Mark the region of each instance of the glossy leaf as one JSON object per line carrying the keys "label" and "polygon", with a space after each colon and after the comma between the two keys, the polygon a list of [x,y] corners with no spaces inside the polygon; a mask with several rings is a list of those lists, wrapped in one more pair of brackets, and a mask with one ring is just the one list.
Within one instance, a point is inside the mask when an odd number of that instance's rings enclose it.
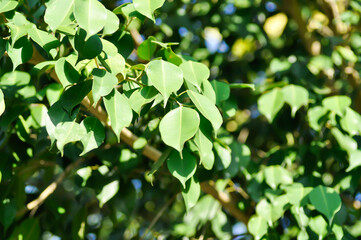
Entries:
{"label": "glossy leaf", "polygon": [[195,86],[200,90],[203,81],[207,81],[210,75],[210,71],[209,70],[204,64],[196,62],[190,61],[186,61],[188,62],[183,62],[179,67],[182,69],[183,73],[184,79]]}
{"label": "glossy leaf", "polygon": [[164,105],[166,105],[168,99],[171,94],[175,93],[179,90],[183,83],[183,74],[181,69],[175,65],[165,61],[161,60],[155,60],[150,62],[146,70],[147,75],[150,82],[162,95],[164,99]]}
{"label": "glossy leaf", "polygon": [[196,176],[192,176],[186,183],[186,187],[184,188],[182,188],[182,194],[185,204],[187,211],[188,211],[195,206],[200,196],[201,190],[201,188],[199,182]]}
{"label": "glossy leaf", "polygon": [[151,36],[146,40],[140,44],[137,50],[137,53],[140,58],[146,60],[150,60],[154,54],[156,50],[157,46],[156,44],[152,42],[155,38]]}
{"label": "glossy leaf", "polygon": [[296,111],[302,107],[300,106],[307,106],[308,104],[308,91],[304,88],[300,86],[294,85],[289,85],[287,86],[282,88],[282,90],[285,102],[289,104],[291,107],[291,111],[292,117],[295,117]]}
{"label": "glossy leaf", "polygon": [[13,70],[14,70],[21,64],[26,62],[30,60],[33,54],[33,48],[31,44],[27,38],[23,37],[16,41],[16,42],[13,47],[11,47],[9,41],[7,44],[6,50],[13,64]]}
{"label": "glossy leaf", "polygon": [[12,10],[16,8],[18,4],[18,1],[12,0],[0,0],[0,13],[7,12]]}
{"label": "glossy leaf", "polygon": [[176,149],[181,153],[185,142],[194,136],[198,129],[199,128],[200,120],[198,113],[194,110],[190,108],[181,106],[167,113],[163,118],[160,123],[159,128],[162,139],[164,143]]}
{"label": "glossy leaf", "polygon": [[94,75],[93,81],[92,90],[94,105],[95,103],[96,105],[100,98],[101,97],[108,95],[118,83],[118,79],[115,76],[108,72],[104,70],[100,69],[95,69],[92,71],[93,77]]}
{"label": "glossy leaf", "polygon": [[274,166],[268,166],[264,171],[266,184],[267,183],[271,188],[276,189],[279,184],[290,184],[293,182],[293,178],[292,177],[287,170],[278,165]]}
{"label": "glossy leaf", "polygon": [[80,76],[78,72],[66,59],[67,58],[62,58],[58,59],[55,65],[55,71],[60,81],[64,88],[75,83],[79,80]]}
{"label": "glossy leaf", "polygon": [[325,215],[327,219],[331,222],[336,213],[340,210],[341,206],[341,199],[338,193],[334,190],[331,188],[325,187],[320,185],[312,190],[309,195],[310,200],[313,205],[316,209],[318,211]]}
{"label": "glossy leaf", "polygon": [[53,31],[58,30],[59,26],[64,25],[71,21],[69,19],[73,11],[74,1],[76,0],[53,0],[48,6],[46,9],[44,19],[45,21]]}
{"label": "glossy leaf", "polygon": [[84,147],[82,152],[80,156],[84,155],[90,151],[94,149],[99,148],[100,146],[103,142],[105,138],[105,129],[101,122],[96,118],[94,117],[87,117],[81,122],[80,126],[84,128],[86,132],[86,136],[85,134],[80,140]]}
{"label": "glossy leaf", "polygon": [[5,103],[3,91],[0,89],[0,116],[4,113],[5,109]]}
{"label": "glossy leaf", "polygon": [[129,99],[129,102],[131,107],[136,113],[140,114],[141,110],[145,104],[152,102],[156,97],[158,94],[158,92],[154,87],[150,86],[146,86],[142,88],[133,92]]}
{"label": "glossy leaf", "polygon": [[103,47],[102,43],[98,35],[93,35],[86,39],[86,33],[83,29],[79,29],[75,36],[74,42],[76,51],[79,53],[78,60],[79,61],[86,59],[92,59],[99,55],[102,51]]}
{"label": "glossy leaf", "polygon": [[84,29],[87,33],[87,39],[102,30],[105,25],[107,21],[107,11],[105,7],[104,7],[102,3],[96,0],[75,0],[74,11],[74,16],[80,27]]}
{"label": "glossy leaf", "polygon": [[165,0],[151,0],[153,1],[147,0],[133,0],[133,4],[136,10],[145,16],[151,19],[155,22],[154,13],[155,10],[159,8],[164,4]]}
{"label": "glossy leaf", "polygon": [[332,111],[341,116],[343,116],[346,110],[351,104],[351,100],[349,97],[345,96],[334,96],[326,98],[322,101],[322,105],[327,109],[330,111]]}
{"label": "glossy leaf", "polygon": [[127,127],[131,124],[133,115],[132,110],[129,105],[128,100],[125,96],[121,94],[116,90],[114,89],[112,92],[103,99],[105,107],[109,116],[111,126],[117,137],[118,141],[120,141],[120,134],[123,128]]}
{"label": "glossy leaf", "polygon": [[86,81],[79,83],[67,89],[63,94],[61,98],[61,102],[64,109],[70,113],[74,108],[76,106],[81,103],[81,102],[87,95],[91,90],[92,82],[93,81]]}
{"label": "glossy leaf", "polygon": [[119,25],[120,23],[118,18],[117,15],[112,12],[108,10],[106,10],[107,15],[106,22],[104,26],[103,32],[103,36],[108,35],[110,35],[117,31],[119,29]]}
{"label": "glossy leaf", "polygon": [[60,123],[55,127],[54,136],[57,141],[57,147],[60,151],[61,152],[61,156],[63,156],[64,152],[64,147],[67,143],[79,141],[80,140],[87,134],[85,128],[84,128],[79,124],[74,121],[72,122],[62,122]]}
{"label": "glossy leaf", "polygon": [[192,101],[196,106],[203,116],[208,119],[211,123],[216,134],[218,130],[221,126],[223,122],[222,116],[216,106],[212,103],[210,99],[198,93],[188,90],[187,93]]}
{"label": "glossy leaf", "polygon": [[203,118],[201,118],[199,130],[197,132],[194,138],[194,142],[197,146],[200,157],[200,162],[204,167],[205,169],[210,170],[212,169],[214,164],[215,158],[214,154],[212,150],[213,146],[212,137],[211,139],[212,130],[211,125]]}
{"label": "glossy leaf", "polygon": [[196,170],[197,166],[197,161],[195,157],[186,149],[184,149],[182,153],[183,157],[183,159],[181,156],[178,152],[174,151],[170,154],[167,163],[168,168],[171,174],[180,181],[184,189],[185,187],[186,189],[186,183],[194,174]]}
{"label": "glossy leaf", "polygon": [[48,52],[52,49],[53,49],[59,46],[60,44],[59,40],[56,37],[49,33],[38,29],[34,24],[28,31],[28,33],[31,39],[41,46],[42,48]]}
{"label": "glossy leaf", "polygon": [[261,113],[266,116],[269,122],[273,121],[276,115],[281,109],[283,106],[285,101],[283,92],[279,89],[274,89],[264,94],[259,98],[258,103],[258,108],[260,112]]}

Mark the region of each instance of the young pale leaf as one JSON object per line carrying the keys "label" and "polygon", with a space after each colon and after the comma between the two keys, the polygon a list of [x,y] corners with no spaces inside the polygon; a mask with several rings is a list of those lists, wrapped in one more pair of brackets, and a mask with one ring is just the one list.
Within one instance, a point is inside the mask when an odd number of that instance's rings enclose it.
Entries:
{"label": "young pale leaf", "polygon": [[333,136],[334,136],[341,148],[348,152],[352,152],[356,150],[357,150],[357,142],[352,137],[348,135],[344,135],[338,128],[335,127],[331,129],[331,132]]}
{"label": "young pale leaf", "polygon": [[7,43],[6,50],[13,64],[13,71],[21,64],[26,62],[30,60],[33,54],[33,49],[32,45],[28,39],[24,36],[15,42],[14,46],[12,47],[8,41]]}
{"label": "young pale leaf", "polygon": [[14,46],[15,42],[19,39],[27,34],[31,25],[24,25],[18,26],[14,24],[10,23],[7,23],[6,26],[10,29],[11,37],[11,45]]}
{"label": "young pale leaf", "polygon": [[212,103],[216,104],[216,94],[214,89],[212,85],[209,81],[203,81],[202,85],[202,89],[203,95],[209,98],[212,102]]}
{"label": "young pale leaf", "polygon": [[172,93],[176,93],[181,87],[183,83],[183,74],[181,69],[175,65],[171,63],[161,60],[155,60],[150,62],[146,70],[147,75],[150,82],[162,95],[164,99],[164,106],[165,106],[169,97]]}
{"label": "young pale leaf", "polygon": [[152,86],[146,86],[141,89],[135,90],[132,94],[129,99],[129,102],[131,107],[136,113],[140,114],[142,107],[146,104],[151,102],[155,99],[158,94],[158,91]]}
{"label": "young pale leaf", "polygon": [[282,90],[284,97],[285,102],[289,104],[291,107],[291,111],[292,117],[295,117],[296,111],[302,107],[300,106],[307,106],[308,104],[308,95],[309,97],[308,91],[304,88],[300,86],[293,85],[289,85],[284,87],[283,86]]}
{"label": "young pale leaf", "polygon": [[228,84],[224,82],[214,80],[210,82],[212,86],[215,93],[216,99],[216,104],[218,107],[221,103],[222,102],[226,100],[230,97],[230,88]]}
{"label": "young pale leaf", "polygon": [[292,177],[287,170],[283,168],[279,165],[271,165],[273,166],[268,166],[264,171],[265,179],[266,183],[273,189],[276,189],[279,184],[289,184],[293,183],[293,179]]}
{"label": "young pale leaf", "polygon": [[58,59],[55,65],[55,71],[60,81],[64,88],[75,83],[79,80],[80,76],[78,72],[66,59],[67,58],[62,58]]}
{"label": "young pale leaf", "polygon": [[103,32],[103,36],[110,35],[117,31],[119,28],[119,19],[116,14],[108,10],[106,10],[107,15],[106,22],[104,26]]}
{"label": "young pale leaf", "polygon": [[322,126],[322,119],[327,113],[328,112],[327,109],[321,106],[317,106],[310,108],[307,113],[308,120],[309,124],[314,130],[319,131],[321,130]]}
{"label": "young pale leaf", "polygon": [[350,108],[347,108],[346,110],[346,114],[341,118],[340,123],[342,128],[346,131],[352,136],[357,134],[360,132],[361,128],[361,118],[360,114],[359,114]]}
{"label": "young pale leaf", "polygon": [[180,107],[169,112],[164,116],[160,123],[159,128],[162,139],[164,143],[176,149],[181,153],[185,142],[194,136],[197,131],[199,127],[200,122],[200,118],[197,112],[191,108],[185,107],[180,106]]}
{"label": "young pale leaf", "polygon": [[284,104],[285,100],[284,99],[283,92],[279,89],[274,89],[262,95],[258,100],[258,108],[261,114],[265,115],[269,122],[272,122],[277,113],[279,112]]}
{"label": "young pale leaf", "polygon": [[87,33],[87,39],[102,30],[105,25],[107,21],[107,11],[103,4],[97,0],[75,0],[74,11],[74,16],[80,27],[84,29]]}
{"label": "young pale leaf", "polygon": [[311,187],[305,187],[300,183],[293,183],[292,185],[284,186],[285,187],[280,186],[286,191],[286,193],[289,203],[296,206],[303,206],[307,203],[308,197],[309,192],[313,190],[312,189]]}
{"label": "young pale leaf", "polygon": [[78,62],[85,59],[92,59],[99,55],[102,52],[103,48],[102,42],[99,37],[98,35],[94,35],[90,36],[86,41],[86,33],[83,29],[79,29],[75,36],[74,42],[75,48],[78,53]]}
{"label": "young pale leaf", "polygon": [[265,219],[260,216],[255,215],[253,216],[252,216],[248,223],[248,229],[251,234],[254,235],[256,240],[258,240],[262,238],[267,232],[267,230],[268,228],[266,219]]}
{"label": "young pale leaf", "polygon": [[117,90],[113,89],[113,91],[103,99],[105,107],[110,118],[110,120],[111,126],[117,137],[118,141],[120,141],[120,134],[123,128],[129,126],[132,120],[133,115],[132,110],[129,105],[128,99],[123,95],[118,92]]}
{"label": "young pale leaf", "polygon": [[174,151],[170,154],[167,163],[168,168],[172,175],[180,181],[184,189],[185,187],[186,189],[186,184],[187,180],[191,178],[194,174],[196,170],[197,166],[197,161],[195,157],[186,149],[184,149],[182,154],[183,156],[183,160],[178,152]]}
{"label": "young pale leaf", "polygon": [[79,155],[81,156],[85,155],[88,152],[94,149],[99,148],[101,144],[102,144],[105,138],[105,129],[101,122],[96,118],[94,117],[87,117],[82,121],[80,125],[85,129],[86,133],[87,134],[80,139],[82,143],[84,148],[82,153]]}
{"label": "young pale leaf", "polygon": [[316,210],[325,215],[327,219],[331,222],[336,213],[341,209],[341,199],[339,195],[334,189],[326,187],[320,185],[312,190],[309,195],[309,198],[312,204],[316,209]]}
{"label": "young pale leaf", "polygon": [[334,112],[340,116],[342,117],[344,114],[347,108],[350,107],[351,103],[351,99],[347,96],[333,96],[331,97],[326,98],[322,101],[322,105],[327,109],[330,111]]}
{"label": "young pale leaf", "polygon": [[18,1],[12,0],[0,0],[0,13],[7,12],[12,10],[16,8],[18,4]]}
{"label": "young pale leaf", "polygon": [[58,47],[60,44],[59,40],[56,37],[49,33],[38,29],[35,24],[31,26],[33,27],[29,28],[28,33],[31,39],[41,46],[44,50],[48,52],[52,49]]}
{"label": "young pale leaf", "polygon": [[64,146],[68,143],[78,141],[80,140],[87,134],[85,128],[84,128],[79,124],[74,121],[72,122],[64,122],[60,123],[55,127],[54,136],[57,141],[57,146],[61,153],[62,157],[64,153]]}
{"label": "young pale leaf", "polygon": [[95,106],[98,101],[99,101],[100,97],[108,95],[118,83],[118,79],[115,76],[108,72],[102,69],[97,69],[97,68],[92,71],[93,76],[94,76],[92,88],[92,89],[93,98]]}
{"label": "young pale leaf", "polygon": [[359,150],[354,150],[356,151],[351,151],[349,154],[349,166],[346,170],[346,172],[349,172],[354,169],[360,166],[361,166],[361,151]]}
{"label": "young pale leaf", "polygon": [[153,40],[157,40],[152,36],[148,38],[148,39],[141,43],[137,50],[138,56],[142,59],[150,61],[152,57],[156,50],[157,46],[158,45],[152,42]]}
{"label": "young pale leaf", "polygon": [[319,215],[311,219],[309,223],[309,226],[313,232],[315,232],[319,237],[319,239],[324,239],[328,232],[327,227],[327,223],[321,215]]}
{"label": "young pale leaf", "polygon": [[201,118],[199,130],[197,132],[194,139],[194,142],[197,146],[200,157],[200,162],[207,170],[211,170],[214,164],[214,160],[215,160],[214,154],[212,150],[213,146],[213,144],[211,136],[212,132],[212,128],[210,124],[203,118]]}
{"label": "young pale leaf", "polygon": [[137,18],[142,22],[144,22],[145,16],[139,13],[135,8],[133,3],[125,3],[121,5],[113,10],[114,13],[117,14],[122,14],[126,19],[128,24],[130,23],[131,19],[136,18]]}
{"label": "young pale leaf", "polygon": [[117,76],[118,73],[122,74],[125,79],[126,72],[125,65],[125,60],[123,56],[121,54],[117,53],[113,56],[109,56],[108,54],[108,58],[104,60],[105,62],[105,64],[101,63],[107,68],[109,68],[109,73],[110,71],[113,75]]}
{"label": "young pale leaf", "polygon": [[0,89],[0,116],[4,113],[5,109],[5,104],[3,91]]}
{"label": "young pale leaf", "polygon": [[136,10],[142,14],[155,22],[155,19],[153,14],[156,9],[160,8],[164,4],[165,0],[151,0],[153,1],[147,0],[133,0],[133,4]]}
{"label": "young pale leaf", "polygon": [[218,142],[213,142],[214,148],[218,156],[220,161],[218,161],[217,168],[220,169],[227,169],[230,165],[232,160],[231,149],[226,147],[222,145]]}
{"label": "young pale leaf", "polygon": [[106,202],[107,202],[116,195],[119,189],[119,181],[117,180],[114,181],[104,186],[102,190],[97,196],[97,197],[99,201],[99,207],[102,208]]}
{"label": "young pale leaf", "polygon": [[200,196],[201,190],[199,182],[196,176],[195,175],[189,179],[186,183],[186,187],[184,188],[182,188],[182,194],[185,204],[188,213],[190,209],[195,206]]}
{"label": "young pale leaf", "polygon": [[272,223],[272,204],[270,204],[266,199],[262,199],[257,203],[256,210],[256,214],[260,216],[261,216],[268,222]]}
{"label": "young pale leaf", "polygon": [[74,108],[77,105],[81,103],[81,102],[85,97],[91,91],[92,81],[88,80],[83,82],[82,82],[75,85],[66,90],[61,97],[61,102],[64,109],[70,113]]}
{"label": "young pale leaf", "polygon": [[222,117],[219,111],[215,105],[210,99],[198,93],[188,90],[187,89],[187,93],[192,101],[205,118],[207,118],[211,123],[215,132],[216,133],[221,126],[223,121]]}
{"label": "young pale leaf", "polygon": [[46,9],[44,19],[45,21],[54,32],[59,26],[67,24],[69,22],[70,24],[70,22],[69,18],[73,11],[73,8],[74,0],[53,0],[48,6]]}
{"label": "young pale leaf", "polygon": [[184,77],[185,80],[198,88],[198,90],[201,90],[201,86],[203,81],[207,81],[210,75],[210,72],[208,68],[204,64],[196,62],[190,61],[186,61],[188,62],[183,62],[179,67],[182,69]]}

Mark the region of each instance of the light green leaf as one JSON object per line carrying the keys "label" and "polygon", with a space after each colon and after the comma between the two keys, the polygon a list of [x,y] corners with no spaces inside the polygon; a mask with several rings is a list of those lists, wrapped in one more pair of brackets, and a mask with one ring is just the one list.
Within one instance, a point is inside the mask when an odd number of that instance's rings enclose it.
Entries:
{"label": "light green leaf", "polygon": [[196,170],[197,166],[197,161],[195,157],[186,149],[184,149],[182,153],[183,157],[183,160],[178,152],[174,151],[170,154],[167,163],[168,168],[171,174],[180,181],[184,189],[185,187],[186,189],[186,184],[187,180],[191,178],[194,174]]}
{"label": "light green leaf", "polygon": [[344,114],[346,110],[351,104],[351,100],[349,97],[345,96],[333,96],[331,97],[326,98],[322,101],[322,105],[327,109],[330,111],[334,112],[340,116],[342,117]]}
{"label": "light green leaf", "polygon": [[215,158],[214,154],[212,150],[213,146],[212,138],[211,137],[212,129],[210,124],[203,118],[201,118],[199,130],[197,132],[194,139],[194,142],[197,146],[200,157],[200,162],[204,167],[205,169],[210,170],[211,170],[214,164]]}
{"label": "light green leaf", "polygon": [[28,39],[24,36],[15,42],[14,46],[12,47],[8,41],[7,43],[6,50],[13,64],[13,71],[21,64],[26,62],[30,60],[32,56],[33,52],[33,48],[32,45]]}
{"label": "light green leaf", "polygon": [[211,123],[216,134],[223,122],[222,116],[221,115],[219,111],[215,105],[210,99],[198,93],[188,90],[187,89],[187,93],[191,99],[194,104],[196,105],[197,109],[201,112],[204,117],[208,119]]}
{"label": "light green leaf", "polygon": [[312,204],[316,209],[318,211],[325,215],[329,221],[330,222],[332,222],[332,220],[335,215],[341,208],[341,199],[339,195],[334,189],[326,187],[320,185],[312,190],[309,195],[310,200]]}
{"label": "light green leaf", "polygon": [[107,11],[105,7],[104,7],[102,3],[96,0],[75,0],[74,11],[74,16],[80,27],[84,29],[87,33],[87,39],[102,30],[105,25],[107,21]]}
{"label": "light green leaf", "polygon": [[284,214],[284,206],[288,203],[288,199],[286,195],[282,195],[277,197],[272,201],[272,208],[271,212],[272,212],[271,216],[272,222],[274,222],[280,219]]}
{"label": "light green leaf", "polygon": [[294,85],[291,84],[282,88],[282,90],[285,102],[287,103],[291,106],[292,116],[293,117],[295,117],[296,111],[302,107],[300,106],[307,106],[308,104],[308,95],[309,97],[308,91],[304,88],[300,86]]}
{"label": "light green leaf", "polygon": [[94,101],[94,105],[96,105],[100,98],[101,97],[108,95],[118,83],[118,79],[113,75],[105,70],[96,68],[92,71],[92,75],[94,76],[92,88],[93,99]]}
{"label": "light green leaf", "polygon": [[346,110],[346,114],[341,118],[340,123],[342,128],[346,131],[352,136],[357,134],[360,132],[361,128],[361,118],[360,114],[359,114],[350,108],[347,108]]}
{"label": "light green leaf", "polygon": [[120,141],[120,134],[123,128],[127,127],[131,124],[133,115],[132,110],[129,105],[128,100],[125,96],[121,94],[116,90],[114,89],[111,93],[104,98],[103,97],[104,104],[110,119],[111,126],[117,137],[118,141]]}
{"label": "light green leaf", "polygon": [[60,81],[64,88],[75,83],[79,80],[80,76],[78,72],[66,59],[67,58],[61,58],[57,60],[55,66],[55,71]]}
{"label": "light green leaf", "polygon": [[30,110],[32,121],[33,122],[32,125],[34,127],[40,128],[41,127],[45,127],[46,119],[48,110],[46,106],[43,104],[38,104],[30,106]]}
{"label": "light green leaf", "polygon": [[297,240],[309,240],[309,238],[308,234],[306,230],[302,230],[298,233],[297,238]]}
{"label": "light green leaf", "polygon": [[97,196],[97,197],[99,201],[99,207],[102,208],[106,202],[107,202],[116,195],[119,189],[119,181],[117,180],[114,181],[104,186],[102,190]]}
{"label": "light green leaf", "polygon": [[344,135],[338,128],[335,127],[331,129],[331,132],[333,136],[334,136],[341,148],[348,152],[352,152],[356,150],[357,150],[357,143],[353,138],[348,135]]}
{"label": "light green leaf", "polygon": [[144,22],[145,16],[141,14],[135,9],[134,4],[130,3],[127,3],[123,4],[114,9],[113,12],[116,14],[122,14],[126,19],[128,24],[131,20],[133,18],[137,18],[142,22]]}
{"label": "light green leaf", "polygon": [[336,239],[338,240],[342,240],[344,236],[344,232],[342,227],[338,225],[335,224],[332,226],[332,230],[335,235]]}
{"label": "light green leaf", "polygon": [[229,87],[232,89],[241,89],[248,88],[253,90],[254,92],[255,88],[255,84],[245,83],[231,83],[233,84],[229,84]]}
{"label": "light green leaf", "polygon": [[307,111],[307,115],[309,124],[314,130],[319,131],[321,130],[322,126],[322,121],[320,121],[322,117],[324,117],[327,112],[328,112],[327,109],[321,106],[316,106],[311,108]]}
{"label": "light green leaf", "polygon": [[154,13],[155,10],[159,8],[164,4],[165,0],[133,0],[133,4],[136,10],[142,14],[155,22]]}
{"label": "light green leaf", "polygon": [[7,23],[6,26],[10,29],[11,37],[11,46],[14,46],[15,42],[19,39],[24,36],[28,33],[29,27],[28,25],[22,25],[18,26],[12,23]]}
{"label": "light green leaf", "polygon": [[79,141],[80,140],[87,134],[85,128],[81,127],[82,126],[74,121],[72,122],[64,122],[60,123],[55,127],[54,136],[57,141],[57,146],[61,153],[62,157],[64,153],[64,147],[67,143]]}
{"label": "light green leaf", "polygon": [[328,233],[327,228],[327,223],[321,215],[319,215],[311,219],[309,223],[309,226],[313,232],[315,232],[319,237],[319,239],[324,239],[324,238],[327,234]]}
{"label": "light green leaf", "polygon": [[253,235],[254,235],[256,240],[258,240],[262,238],[267,232],[268,229],[267,222],[265,219],[260,216],[255,215],[251,217],[248,223],[248,231]]}
{"label": "light green leaf", "polygon": [[209,81],[203,81],[202,86],[203,95],[209,98],[212,102],[212,103],[216,104],[216,94],[214,89],[212,85]]}
{"label": "light green leaf", "polygon": [[279,165],[271,165],[273,166],[269,166],[264,169],[265,180],[268,185],[273,189],[276,189],[279,184],[289,184],[293,183],[293,179],[289,172],[285,169],[283,168]]}
{"label": "light green leaf", "polygon": [[18,1],[12,0],[0,0],[0,13],[7,12],[12,10],[16,8],[18,4]]}
{"label": "light green leaf", "polygon": [[199,182],[196,176],[192,176],[186,183],[186,187],[184,188],[182,188],[182,194],[185,204],[187,211],[188,213],[190,209],[195,206],[200,196],[201,189],[200,186]]}
{"label": "light green leaf", "polygon": [[0,89],[0,116],[4,113],[5,109],[5,104],[3,91]]}
{"label": "light green leaf", "polygon": [[117,53],[113,56],[109,56],[109,54],[107,59],[105,59],[105,62],[107,66],[105,66],[106,68],[108,67],[109,72],[116,76],[117,75],[120,73],[122,74],[125,79],[126,74],[125,65],[125,60],[123,56],[121,54]]}
{"label": "light green leaf", "polygon": [[106,22],[104,26],[103,32],[103,36],[110,35],[117,31],[119,28],[119,19],[116,14],[108,10],[106,10],[107,15]]}
{"label": "light green leaf", "polygon": [[280,111],[283,106],[285,102],[283,93],[280,89],[276,88],[262,95],[258,100],[258,108],[261,114],[265,115],[269,122],[272,122],[277,113]]}
{"label": "light green leaf", "polygon": [[349,154],[349,166],[346,170],[346,172],[349,172],[354,169],[360,166],[361,166],[361,151],[359,150],[354,150],[356,151],[351,151]]}
{"label": "light green leaf", "polygon": [[50,83],[46,88],[46,96],[48,101],[51,107],[56,101],[58,101],[59,100],[61,95],[62,95],[63,91],[63,87],[58,83]]}
{"label": "light green leaf", "polygon": [[70,16],[73,12],[73,8],[74,0],[53,0],[47,7],[45,13],[44,19],[45,21],[53,31],[57,30],[61,25],[65,25],[69,23],[70,23]]}
{"label": "light green leaf", "polygon": [[286,192],[286,193],[288,200],[292,205],[301,206],[305,205],[307,202],[309,192],[313,190],[312,189],[311,187],[306,187],[306,188],[300,183],[294,183],[291,185],[282,187]]}
{"label": "light green leaf", "polygon": [[256,209],[256,213],[258,216],[262,216],[262,218],[263,218],[268,222],[271,227],[272,225],[272,205],[265,199],[261,199],[257,204]]}
{"label": "light green leaf", "polygon": [[222,102],[226,100],[230,97],[230,88],[228,84],[224,82],[214,80],[210,82],[214,90],[216,97],[216,104],[218,107],[221,103]]}
{"label": "light green leaf", "polygon": [[82,143],[84,148],[80,156],[82,156],[92,150],[100,147],[100,146],[103,142],[105,138],[105,129],[101,122],[96,118],[94,117],[87,117],[81,122],[80,126],[84,128],[86,132],[86,135],[81,138],[80,140]]}
{"label": "light green leaf", "polygon": [[220,209],[219,209],[214,218],[211,219],[212,229],[212,230],[215,234],[217,237],[217,239],[227,240],[231,240],[232,238],[232,233],[231,235],[232,230],[232,226],[230,221],[229,221],[225,212]]}
{"label": "light green leaf", "polygon": [[161,60],[155,60],[150,62],[146,70],[147,75],[151,84],[161,93],[164,99],[164,106],[165,106],[169,97],[172,93],[176,93],[179,90],[183,83],[183,74],[181,69],[175,65],[171,63]]}
{"label": "light green leaf", "polygon": [[133,110],[139,115],[143,106],[148,103],[152,102],[156,97],[158,95],[158,91],[152,86],[146,86],[142,88],[135,90],[130,97],[129,100],[130,105]]}
{"label": "light green leaf", "polygon": [[150,61],[152,57],[156,50],[157,46],[158,45],[152,42],[156,38],[152,36],[150,36],[147,40],[143,41],[139,46],[137,50],[137,53],[140,58],[146,60]]}
{"label": "light green leaf", "polygon": [[209,71],[208,67],[201,63],[190,61],[186,61],[188,62],[183,62],[179,67],[182,69],[184,78],[186,81],[192,84],[197,87],[199,91],[201,90],[201,86],[203,81],[207,81],[210,75],[210,71]]}
{"label": "light green leaf", "polygon": [[232,159],[231,150],[228,148],[226,148],[217,142],[214,142],[213,144],[217,154],[220,160],[220,165],[216,166],[221,170],[226,169],[230,166]]}
{"label": "light green leaf", "polygon": [[301,228],[305,228],[309,223],[309,219],[307,215],[305,214],[304,209],[303,207],[295,206],[295,205],[291,207],[291,212],[295,218],[297,222],[300,227]]}
{"label": "light green leaf", "polygon": [[36,25],[32,25],[32,26],[33,27],[29,28],[28,33],[31,39],[41,46],[44,50],[48,52],[52,49],[58,47],[60,43],[58,39],[50,33],[37,29]]}
{"label": "light green leaf", "polygon": [[185,142],[194,136],[197,131],[199,127],[200,122],[200,118],[197,112],[191,108],[180,106],[180,107],[169,112],[164,116],[160,123],[159,128],[162,139],[164,143],[176,149],[181,153]]}

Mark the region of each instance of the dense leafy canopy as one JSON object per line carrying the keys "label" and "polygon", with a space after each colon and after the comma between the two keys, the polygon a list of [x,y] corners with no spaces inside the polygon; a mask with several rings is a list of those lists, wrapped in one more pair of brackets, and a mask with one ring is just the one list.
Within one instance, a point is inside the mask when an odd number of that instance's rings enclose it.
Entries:
{"label": "dense leafy canopy", "polygon": [[0,239],[234,239],[358,239],[361,235],[361,191],[360,184],[361,158],[361,110],[360,71],[361,35],[359,23],[361,16],[361,3],[356,0],[345,1],[275,0],[269,1],[253,0],[193,0],[120,0],[0,0]]}

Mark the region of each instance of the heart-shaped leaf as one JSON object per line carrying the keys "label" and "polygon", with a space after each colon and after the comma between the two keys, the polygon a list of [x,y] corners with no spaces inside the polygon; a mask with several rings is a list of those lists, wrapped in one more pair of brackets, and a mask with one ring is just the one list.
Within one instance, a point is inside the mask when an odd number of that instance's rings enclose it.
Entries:
{"label": "heart-shaped leaf", "polygon": [[326,98],[322,101],[322,104],[324,107],[330,111],[334,112],[339,115],[342,116],[343,116],[346,110],[351,104],[351,99],[347,96],[334,96]]}
{"label": "heart-shaped leaf", "polygon": [[258,108],[260,112],[264,115],[265,115],[269,122],[272,122],[277,113],[280,111],[283,106],[285,101],[284,98],[283,92],[279,89],[276,88],[262,95],[258,100]]}
{"label": "heart-shaped leaf", "polygon": [[310,200],[312,204],[316,209],[318,211],[325,215],[327,219],[331,222],[336,213],[340,210],[341,206],[341,199],[338,193],[336,191],[331,188],[325,187],[320,185],[312,190],[309,195]]}
{"label": "heart-shaped leaf", "polygon": [[288,103],[291,107],[291,111],[292,117],[295,117],[295,115],[298,109],[300,109],[302,105],[307,106],[308,104],[308,95],[309,97],[308,91],[304,88],[300,86],[293,85],[289,85],[287,86],[282,88],[282,90],[284,97],[285,102]]}
{"label": "heart-shaped leaf", "polygon": [[85,154],[92,150],[100,147],[100,146],[103,142],[105,138],[105,129],[101,122],[96,118],[94,117],[87,117],[82,121],[80,125],[85,129],[86,133],[80,140],[82,143],[84,148],[82,154],[81,152],[80,156],[86,155]]}
{"label": "heart-shaped leaf", "polygon": [[64,146],[68,143],[78,141],[80,140],[87,134],[85,128],[84,128],[79,124],[74,121],[72,122],[62,122],[60,123],[55,127],[54,136],[57,141],[57,146],[61,153],[62,157],[64,153]]}
{"label": "heart-shaped leaf", "polygon": [[107,15],[106,22],[104,26],[103,32],[103,36],[110,35],[117,31],[119,28],[119,23],[120,23],[119,19],[116,14],[108,10],[106,10]]}
{"label": "heart-shaped leaf", "polygon": [[196,170],[197,166],[197,161],[195,157],[186,149],[184,149],[182,154],[183,156],[183,160],[178,152],[174,151],[170,154],[167,163],[168,168],[172,175],[180,181],[184,189],[185,187],[186,189],[186,184],[187,180],[191,178],[194,174]]}
{"label": "heart-shaped leaf", "polygon": [[136,10],[142,14],[155,22],[155,19],[153,14],[155,10],[159,8],[164,4],[165,0],[133,0],[133,4]]}
{"label": "heart-shaped leaf", "polygon": [[45,13],[44,19],[45,21],[54,32],[59,26],[64,25],[65,25],[71,22],[70,17],[73,11],[74,0],[53,0],[47,7]]}
{"label": "heart-shaped leaf", "polygon": [[103,47],[102,43],[98,35],[94,35],[90,36],[86,41],[86,34],[85,30],[81,29],[79,29],[75,36],[74,42],[75,48],[79,55],[78,56],[78,62],[85,59],[92,59],[99,55],[102,51]]}
{"label": "heart-shaped leaf", "polygon": [[203,81],[208,80],[210,73],[209,69],[203,64],[201,63],[190,61],[186,61],[188,62],[183,62],[179,67],[182,69],[184,78],[186,81],[192,84],[198,88],[198,90],[201,90],[201,85]]}
{"label": "heart-shaped leaf", "polygon": [[67,58],[61,58],[57,60],[55,66],[55,71],[60,81],[64,88],[75,83],[79,80],[80,76],[78,72],[66,59]]}
{"label": "heart-shaped leaf", "polygon": [[97,68],[92,71],[93,76],[94,76],[92,88],[92,92],[93,96],[94,104],[96,104],[100,98],[100,97],[108,95],[118,83],[118,79],[115,76],[108,72],[102,69],[97,69]]}

